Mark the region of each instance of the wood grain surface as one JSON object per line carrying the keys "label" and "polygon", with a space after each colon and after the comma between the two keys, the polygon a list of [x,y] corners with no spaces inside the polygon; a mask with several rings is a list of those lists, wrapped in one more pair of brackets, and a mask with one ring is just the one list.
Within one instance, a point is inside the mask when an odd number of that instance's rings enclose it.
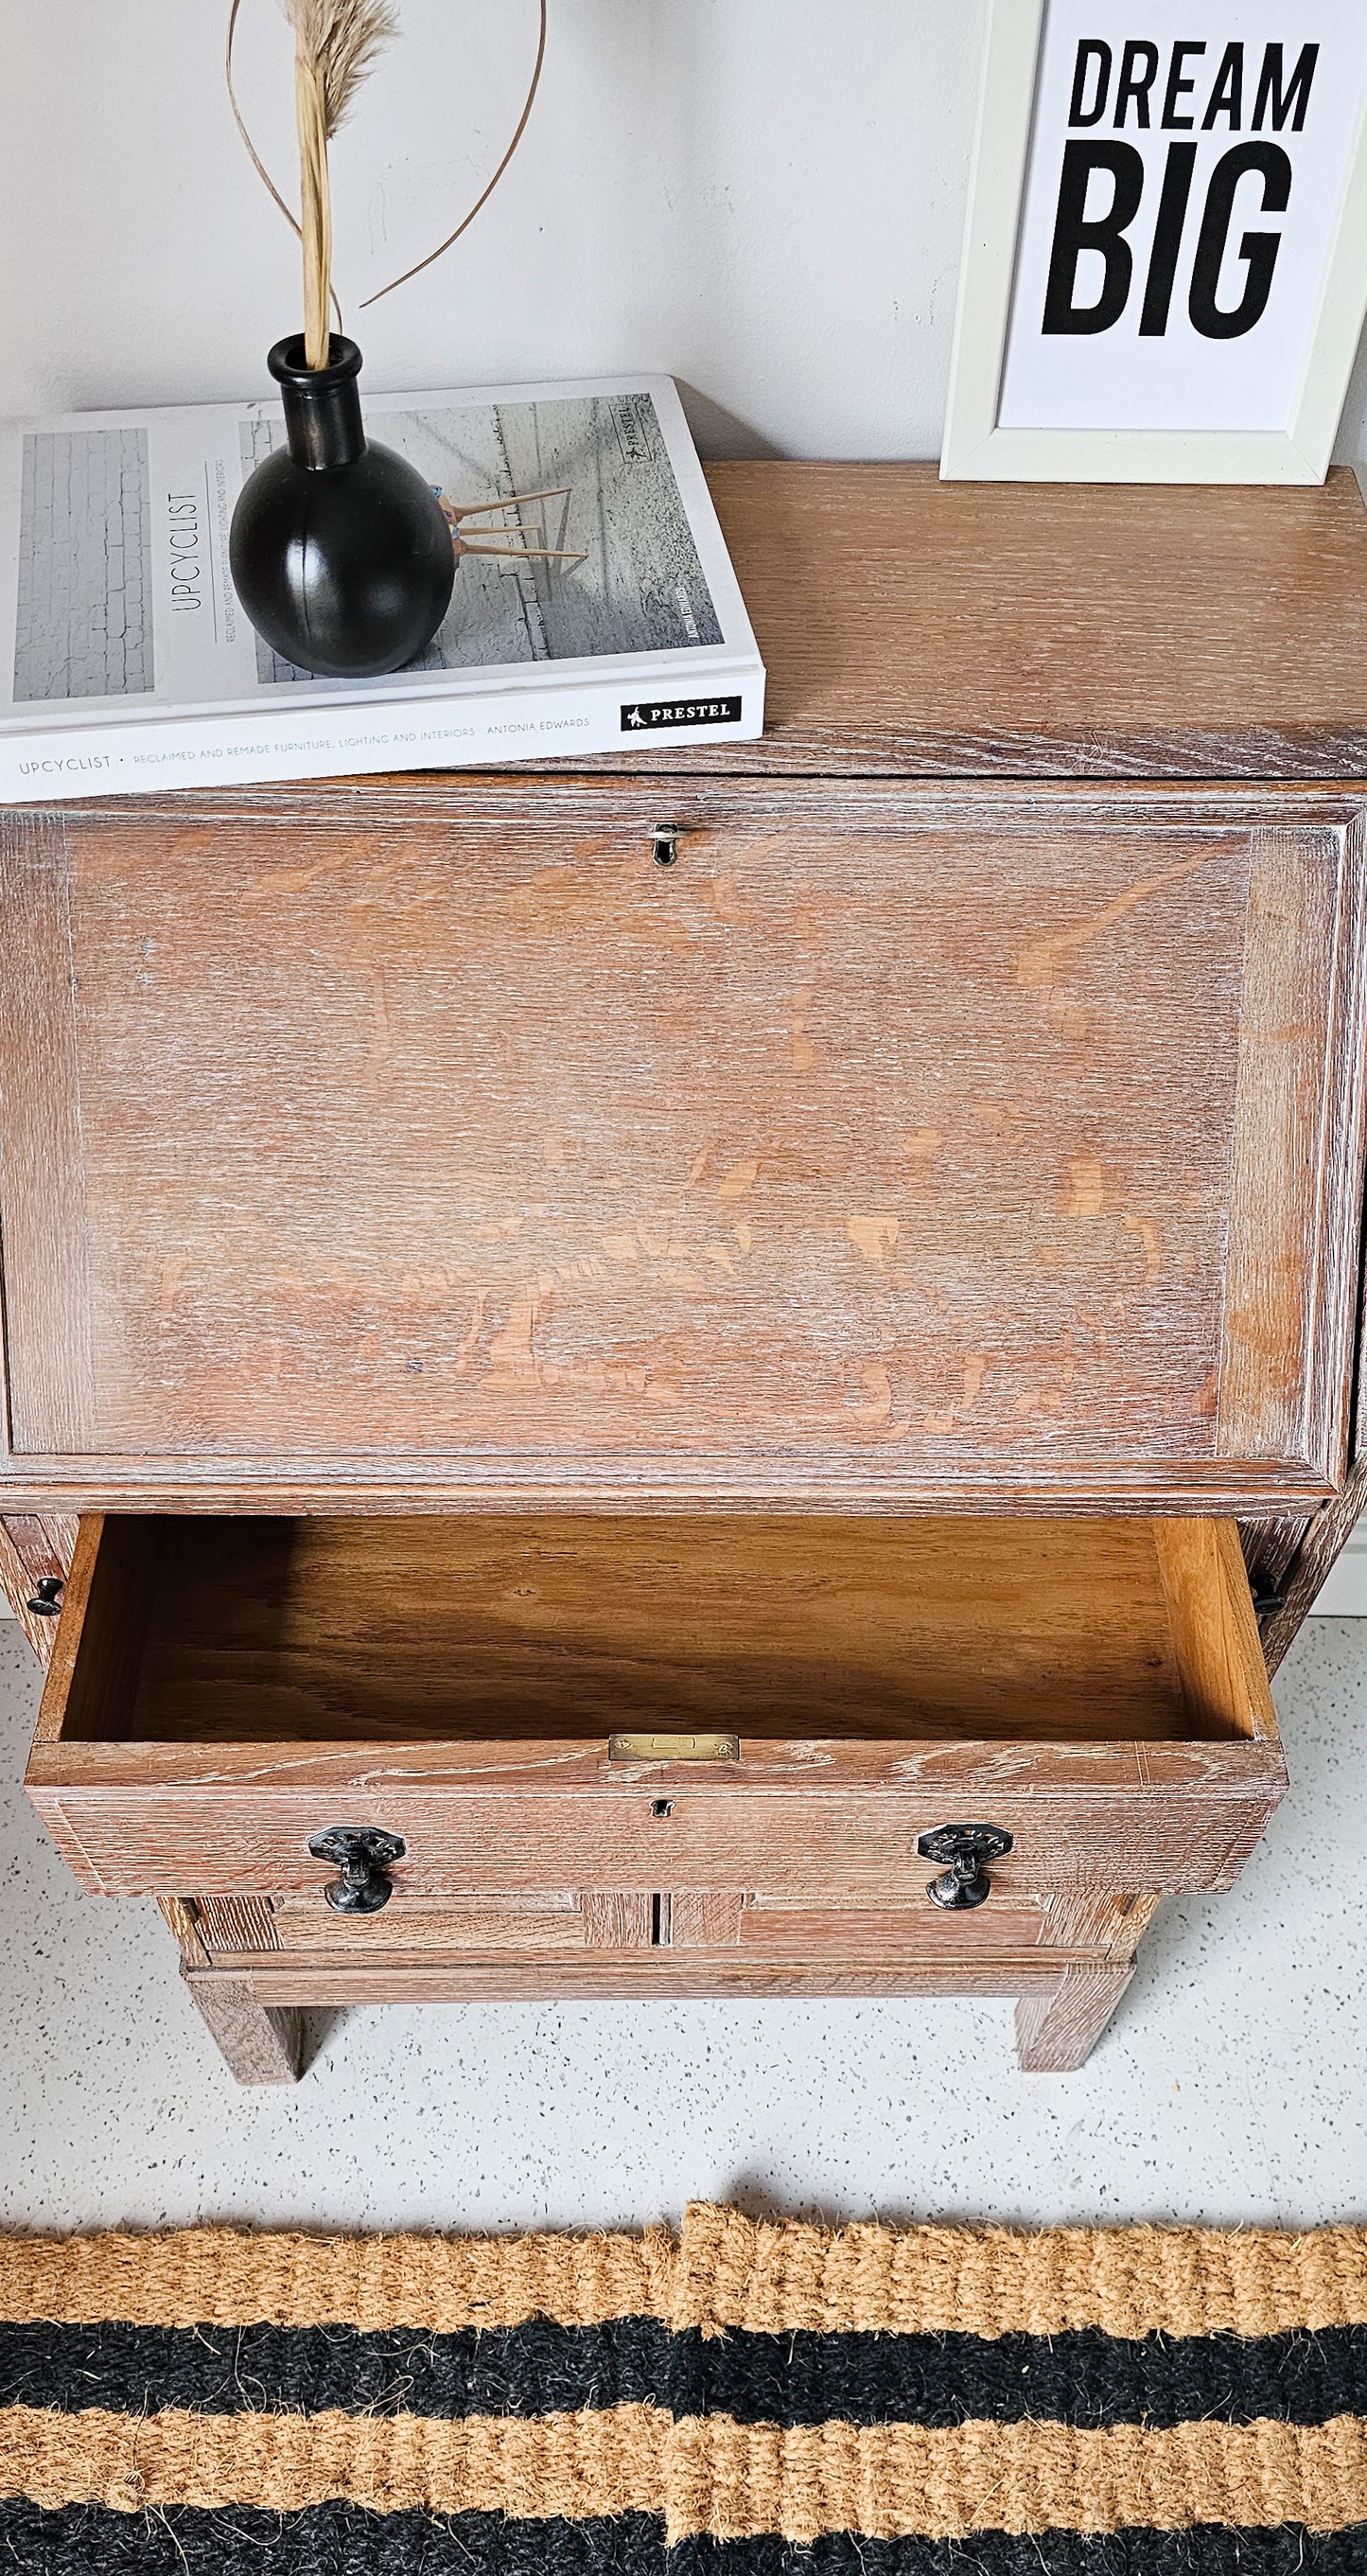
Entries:
{"label": "wood grain surface", "polygon": [[949,1822],[986,1818],[1012,1832],[1018,1849],[1001,1872],[1003,1894],[1017,1887],[1171,1891],[1232,1884],[1285,1791],[1285,1771],[1250,1745],[1208,1748],[1202,1776],[1180,1783],[1098,1754],[1085,1786],[1055,1785],[1048,1746],[1019,1754],[1007,1778],[986,1747],[975,1763],[966,1747],[952,1801],[916,1779],[913,1748],[896,1785],[792,1782],[787,1792],[743,1776],[728,1792],[676,1791],[667,1833],[650,1814],[650,1802],[601,1786],[584,1796],[546,1786],[499,1795],[487,1783],[462,1789],[425,1774],[415,1751],[396,1778],[377,1768],[343,1806],[330,1785],[321,1797],[299,1781],[286,1747],[245,1786],[188,1781],[174,1752],[162,1753],[159,1780],[117,1779],[113,1763],[65,1779],[51,1756],[36,1756],[27,1783],[35,1807],[73,1873],[94,1893],[131,1896],[213,1884],[223,1890],[302,1889],[319,1882],[307,1849],[309,1835],[332,1823],[379,1824],[404,1836],[409,1878],[431,1889],[507,1892],[562,1884],[569,1866],[600,1885],[645,1893],[725,1882],[825,1902],[851,1897],[872,1904],[901,1902],[925,1871],[913,1856],[918,1835]]}
{"label": "wood grain surface", "polygon": [[629,1889],[618,1892],[595,1891],[584,1896],[582,1911],[582,1947],[606,1951],[649,1949],[652,1945],[652,1913],[656,1900],[652,1890]]}
{"label": "wood grain surface", "polygon": [[191,1986],[196,1999],[220,1977],[267,2008],[407,2003],[476,2002],[571,2000],[762,1999],[817,1997],[1050,1997],[1060,1987],[1059,1963],[1036,1952],[1008,1953],[961,1962],[914,1958],[749,1960],[731,1948],[704,1953],[640,1949],[557,1958],[551,1970],[543,1958],[514,1956],[405,1958],[393,1954],[371,1963],[325,1957],[264,1960],[241,1979],[233,1971],[201,1970]]}
{"label": "wood grain surface", "polygon": [[1367,1506],[1367,1262],[1360,1281],[1356,1398],[1351,1442],[1353,1463],[1340,1491],[1313,1519],[1285,1518],[1245,1534],[1245,1552],[1255,1587],[1272,1596],[1272,1604],[1260,1624],[1268,1672],[1276,1673]]}
{"label": "wood grain surface", "polygon": [[235,1949],[276,1950],[292,1956],[366,1958],[393,1953],[483,1955],[514,1951],[525,1956],[558,1955],[588,1948],[649,1946],[651,1898],[639,1893],[613,1898],[546,1891],[429,1897],[399,1886],[384,1911],[361,1921],[333,1912],[321,1896],[280,1896],[271,1901],[271,1938],[261,1943],[225,1941],[214,1950],[216,1964],[225,1964]]}
{"label": "wood grain surface", "polygon": [[1134,1974],[1132,1962],[1102,1964],[1068,1966],[1053,1993],[1027,1994],[1018,2004],[1016,2018],[1018,2055],[1021,2071],[1029,2073],[1061,2073],[1073,2071],[1085,2063]]}
{"label": "wood grain surface", "polygon": [[100,1737],[122,1711],[131,1709],[142,1662],[153,1558],[145,1522],[91,1514],[80,1520],[34,1737],[35,1746],[60,1739],[69,1728],[75,1738]]}
{"label": "wood grain surface", "polygon": [[[282,1947],[275,1910],[267,1897],[231,1897],[208,1893],[194,1900],[197,1935],[210,1953],[273,1950]],[[323,1904],[318,1908],[320,1916],[328,1922],[340,1920]]]}
{"label": "wood grain surface", "polygon": [[318,1895],[250,1901],[261,1913],[253,1924],[246,1900],[202,1897],[191,1908],[197,1934],[193,1960],[238,1968],[271,1952],[318,1961],[329,1956],[359,1966],[379,1956],[430,1962],[432,1956],[560,1955],[595,1948],[740,1948],[758,1960],[817,1961],[837,1958],[959,1960],[1038,1948],[1082,1959],[1132,1957],[1159,1899],[1102,1893],[994,1896],[976,1912],[948,1913],[928,1902],[929,1864],[923,1880],[896,1906],[811,1902],[724,1890],[676,1890],[614,1898],[558,1892],[429,1897],[399,1885],[383,1913],[360,1921],[335,1914]]}
{"label": "wood grain surface", "polygon": [[1162,1900],[1158,1894],[1151,1892],[1137,1895],[1073,1890],[1051,1893],[1042,1900],[1043,1923],[1038,1938],[1040,1947],[1109,1957],[1132,1958]]}
{"label": "wood grain surface", "polygon": [[81,1124],[77,978],[63,822],[60,816],[29,812],[5,816],[0,826],[0,1213],[4,1250],[4,1313],[8,1441],[21,1450],[82,1451],[92,1443],[94,1396],[84,1146]]}
{"label": "wood grain surface", "polygon": [[210,1962],[210,1954],[199,1925],[199,1906],[194,1898],[163,1895],[156,1899],[157,1909],[177,1944],[183,1963],[196,1967],[207,1966]]}
{"label": "wood grain surface", "polygon": [[[72,1575],[71,1665],[52,1674],[42,1722],[65,1742],[216,1744],[446,1741],[596,1747],[619,1728],[738,1731],[748,1740],[998,1737],[1064,1743],[1276,1735],[1235,1538],[1211,1522],[801,1519],[423,1518],[109,1518]],[[714,1765],[610,1764],[615,1777],[709,1777]]]}
{"label": "wood grain surface", "polygon": [[[1353,847],[1334,909],[1305,902],[1307,881],[1339,874],[1331,841],[1273,830],[1254,835],[1241,1010],[1217,1446],[1237,1455],[1260,1447],[1319,1457],[1332,1486],[1346,1473],[1349,1419],[1344,1397],[1352,1379],[1358,1287],[1364,1092],[1364,888],[1360,817],[1348,828]],[[1285,1190],[1268,1194],[1269,1169],[1296,1176]]]}
{"label": "wood grain surface", "polygon": [[[580,1494],[593,1505],[1007,1506],[1055,1496],[1286,1510],[1329,1492],[1344,1457],[1347,1246],[1355,1242],[1362,1042],[1355,970],[1312,974],[1288,1023],[1244,973],[1250,911],[1270,849],[1317,958],[1342,961],[1339,925],[1359,924],[1360,839],[1343,796],[964,788],[694,782],[679,866],[652,866],[645,790],[612,780],[494,780],[394,791],[358,825],[354,800],[327,788],[213,815],[204,800],[68,819],[78,1059],[0,1053],[8,1088],[80,1164],[66,1195],[87,1207],[91,1426],[86,1457],[25,1452],[53,1364],[30,1330],[10,1334],[15,1490],[191,1499],[297,1490],[530,1507]],[[1239,1028],[1252,1015],[1260,1078],[1250,1078]],[[1226,1239],[1237,1251],[1237,1296],[1226,1315]]]}
{"label": "wood grain surface", "polygon": [[[185,1743],[414,1739],[605,1741],[614,1729],[742,1730],[748,1738],[1001,1735],[1126,1740],[1228,1732],[1234,1691],[1228,1670],[1189,1731],[1154,1525],[1148,1521],[840,1520],[806,1519],[444,1518],[161,1519],[141,1524],[147,1617],[140,1659],[122,1695],[67,1706],[66,1737]],[[1214,1555],[1204,1552],[1193,1578],[1203,1604],[1220,1599]],[[121,1624],[134,1580],[124,1571],[107,1599]],[[1189,1525],[1194,1548],[1210,1523],[1165,1524],[1177,1549]],[[120,1522],[109,1543],[124,1549],[136,1524]]]}
{"label": "wood grain surface", "polygon": [[245,2086],[294,2084],[299,2074],[303,2037],[299,2011],[279,2002],[267,2003],[257,1997],[248,1979],[182,1965],[181,1976],[190,1996],[236,2080]]}
{"label": "wood grain surface", "polygon": [[1280,1602],[1261,1624],[1264,1651],[1269,1673],[1276,1673],[1314,1605],[1338,1559],[1367,1510],[1367,1458],[1360,1458],[1339,1496],[1312,1520],[1291,1525],[1292,1536],[1270,1580],[1277,1580],[1284,1588]]}
{"label": "wood grain surface", "polygon": [[240,1900],[198,1899],[196,1925],[214,1964],[238,1970],[272,1952],[317,1961],[330,1957],[359,1966],[380,1957],[431,1963],[433,1957],[558,1956],[592,1950],[741,1948],[757,1961],[911,1957],[940,1962],[1041,1947],[1087,1957],[1111,1956],[1125,1924],[1134,1920],[1134,1900],[1106,1896],[1075,1900],[1068,1938],[1056,1937],[1055,1899],[996,1895],[974,1913],[949,1914],[931,1904],[925,1892],[933,1872],[927,1864],[899,1904],[812,1903],[725,1890],[668,1890],[612,1897],[599,1892],[426,1897],[400,1886],[383,1913],[360,1921],[335,1914],[317,1896],[284,1896],[271,1900],[269,1936],[245,1940],[232,1909]]}
{"label": "wood grain surface", "polygon": [[747,1916],[753,1920],[755,1911],[739,1892],[683,1890],[668,1893],[661,1918],[661,1945],[677,1949],[730,1947],[742,1943]]}
{"label": "wood grain surface", "polygon": [[1297,490],[940,484],[934,465],[727,464],[709,467],[709,480],[769,675],[765,742],[670,757],[670,766],[964,776],[1360,778],[1367,769],[1367,517],[1353,472],[1336,467],[1322,488]]}
{"label": "wood grain surface", "polygon": [[1230,1732],[1269,1744],[1278,1742],[1276,1716],[1266,1678],[1257,1625],[1236,1529],[1229,1522],[1166,1520],[1153,1525],[1171,1644],[1184,1698],[1186,1730],[1198,1737]]}

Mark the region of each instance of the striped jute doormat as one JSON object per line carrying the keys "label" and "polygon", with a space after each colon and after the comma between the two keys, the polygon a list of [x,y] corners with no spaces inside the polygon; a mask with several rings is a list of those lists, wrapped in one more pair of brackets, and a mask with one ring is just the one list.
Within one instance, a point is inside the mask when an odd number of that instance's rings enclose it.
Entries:
{"label": "striped jute doormat", "polygon": [[456,2576],[930,2576],[1367,2576],[1367,2229],[1298,2236],[1149,2229],[1041,2233],[757,2224],[730,2210],[698,2207],[679,2235],[475,2239],[255,2236],[219,2231],[0,2242],[0,2562],[40,2576]]}

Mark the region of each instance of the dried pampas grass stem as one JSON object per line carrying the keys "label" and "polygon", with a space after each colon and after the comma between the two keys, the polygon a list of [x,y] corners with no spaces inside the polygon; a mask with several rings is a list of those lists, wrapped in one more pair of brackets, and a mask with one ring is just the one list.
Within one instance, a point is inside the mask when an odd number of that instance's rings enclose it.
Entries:
{"label": "dried pampas grass stem", "polygon": [[301,172],[301,232],[303,251],[306,367],[319,370],[328,364],[332,250],[332,230],[328,148],[377,54],[396,31],[395,15],[385,0],[288,0],[288,15],[295,34],[295,98]]}

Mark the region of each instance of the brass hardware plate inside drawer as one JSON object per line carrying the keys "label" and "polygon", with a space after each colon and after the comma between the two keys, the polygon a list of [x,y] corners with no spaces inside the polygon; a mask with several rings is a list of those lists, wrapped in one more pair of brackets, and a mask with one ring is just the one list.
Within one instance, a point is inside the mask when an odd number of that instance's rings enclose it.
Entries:
{"label": "brass hardware plate inside drawer", "polygon": [[676,1733],[650,1731],[615,1733],[609,1737],[609,1760],[625,1762],[677,1762],[700,1763],[735,1762],[740,1758],[739,1737],[734,1734],[722,1732]]}

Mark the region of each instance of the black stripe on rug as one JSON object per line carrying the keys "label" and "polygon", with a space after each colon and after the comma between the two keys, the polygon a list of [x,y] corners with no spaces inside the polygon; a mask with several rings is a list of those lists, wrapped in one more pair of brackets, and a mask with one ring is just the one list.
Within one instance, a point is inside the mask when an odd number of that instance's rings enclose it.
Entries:
{"label": "black stripe on rug", "polygon": [[977,2420],[1047,2420],[1089,2430],[1130,2422],[1160,2429],[1197,2419],[1244,2423],[1268,2417],[1311,2426],[1344,2414],[1367,2415],[1367,2328],[1358,2327],[1246,2340],[1234,2336],[1126,2341],[1089,2328],[1046,2338],[1015,2334],[991,2340],[960,2334],[732,2334],[706,2342],[696,2334],[679,2338],[669,2395],[674,2415],[730,2414],[742,2422],[801,2426],[839,2420],[865,2426],[903,2421],[938,2430]]}
{"label": "black stripe on rug", "polygon": [[1248,2530],[1203,2524],[1181,2532],[1135,2527],[1113,2535],[1090,2536],[1052,2530],[1021,2536],[989,2531],[967,2539],[875,2541],[849,2534],[826,2535],[808,2546],[769,2536],[729,2542],[694,2537],[663,2553],[665,2576],[1367,2576],[1367,2524],[1325,2536],[1291,2525]]}
{"label": "black stripe on rug", "polygon": [[695,2330],[676,2336],[655,2319],[629,2318],[582,2329],[537,2321],[515,2328],[432,2336],[412,2327],[368,2334],[343,2326],[170,2329],[121,2325],[0,2324],[0,2402],[69,2411],[97,2406],[141,2415],[172,2407],[215,2413],[268,2411],[406,2413],[447,2420],[478,2414],[528,2417],[643,2401],[667,2405],[676,2417],[727,2414],[745,2423],[872,2425],[898,2421],[944,2429],[972,2420],[1044,2419],[1090,2430],[1130,2422],[1157,2428],[1203,2419],[1242,2424],[1266,2418],[1313,2426],[1342,2415],[1367,2416],[1367,2327],[1334,2328],[1262,2338],[1119,2339],[1089,2328],[1049,2338],[1022,2336],[731,2333],[706,2342]]}
{"label": "black stripe on rug", "polygon": [[0,2324],[0,2402],[69,2411],[95,2407],[144,2415],[173,2407],[214,2414],[275,2411],[410,2414],[445,2420],[485,2414],[527,2418],[635,2402],[666,2402],[675,2366],[670,2330],[655,2319],[627,2318],[588,2328],[565,2328],[540,2319],[517,2328],[432,2335],[413,2327],[366,2333],[344,2326],[134,2327],[112,2322],[86,2325]]}
{"label": "black stripe on rug", "polygon": [[286,2518],[243,2509],[212,2513],[183,2508],[131,2516],[87,2505],[52,2512],[13,2502],[0,2504],[0,2566],[13,2564],[28,2576],[1367,2576],[1367,2525],[1325,2536],[1294,2526],[1249,2531],[1209,2525],[1178,2532],[1138,2529],[1100,2538],[1051,2531],[1025,2538],[990,2532],[966,2540],[878,2542],[841,2533],[803,2547],[770,2537],[733,2542],[691,2539],[666,2550],[661,2523],[644,2515],[583,2522],[509,2522],[496,2515],[465,2514],[448,2521],[413,2512],[379,2516],[345,2504],[327,2504]]}
{"label": "black stripe on rug", "polygon": [[[584,2521],[507,2521],[500,2515],[464,2514],[448,2520],[413,2511],[378,2515],[344,2503],[328,2503],[285,2517],[245,2508],[211,2512],[182,2507],[129,2515],[86,2504],[49,2512],[23,2502],[0,2502],[0,2568],[17,2567],[27,2576],[666,2576],[668,2561],[661,2520],[639,2515]],[[1337,2564],[1325,2576],[1342,2576]]]}

